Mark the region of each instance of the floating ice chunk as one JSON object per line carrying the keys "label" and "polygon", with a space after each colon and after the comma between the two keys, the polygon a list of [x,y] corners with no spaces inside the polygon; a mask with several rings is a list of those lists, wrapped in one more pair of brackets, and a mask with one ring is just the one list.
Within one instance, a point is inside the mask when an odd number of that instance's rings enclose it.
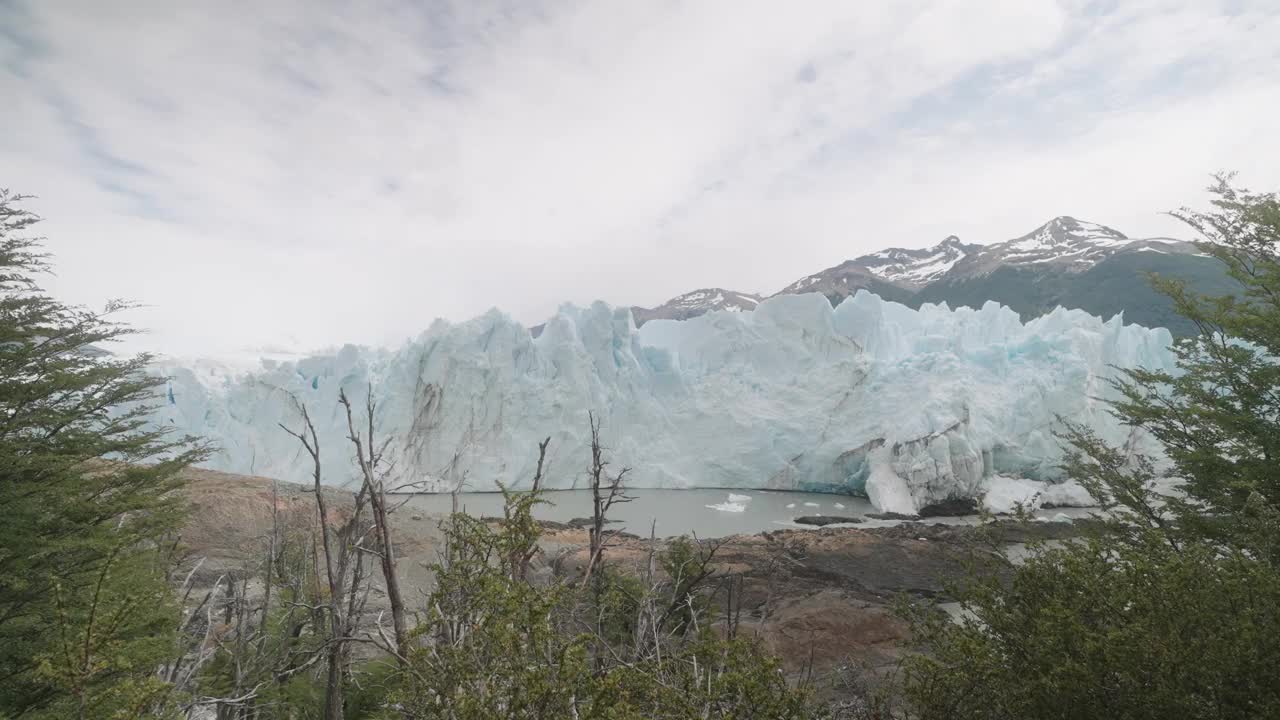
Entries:
{"label": "floating ice chunk", "polygon": [[748,502],[752,500],[752,496],[729,493],[728,498],[729,502],[738,503]]}
{"label": "floating ice chunk", "polygon": [[788,509],[793,509],[796,507],[796,503],[792,502],[794,503],[790,503],[785,506]]}
{"label": "floating ice chunk", "polygon": [[987,510],[994,513],[1013,513],[1019,504],[1027,511],[1033,511],[1043,506],[1062,507],[1089,507],[1097,504],[1085,488],[1075,481],[1067,481],[1060,483],[1042,482],[996,475],[985,480],[983,503]]}
{"label": "floating ice chunk", "polygon": [[982,505],[990,512],[1000,514],[1013,513],[1019,506],[1029,512],[1039,508],[1043,500],[1044,483],[1018,478],[996,475],[984,480],[985,492]]}
{"label": "floating ice chunk", "polygon": [[1074,480],[1070,480],[1060,483],[1047,483],[1042,495],[1042,505],[1048,505],[1060,507],[1090,507],[1095,506],[1097,502],[1084,487]]}
{"label": "floating ice chunk", "polygon": [[847,507],[842,503],[838,502],[834,502],[834,507],[838,509],[844,509]]}
{"label": "floating ice chunk", "polygon": [[742,503],[728,502],[711,505],[706,505],[707,508],[722,512],[741,513],[746,510],[746,505]]}
{"label": "floating ice chunk", "polygon": [[807,507],[820,507],[820,504],[815,502],[806,502],[803,504]]}

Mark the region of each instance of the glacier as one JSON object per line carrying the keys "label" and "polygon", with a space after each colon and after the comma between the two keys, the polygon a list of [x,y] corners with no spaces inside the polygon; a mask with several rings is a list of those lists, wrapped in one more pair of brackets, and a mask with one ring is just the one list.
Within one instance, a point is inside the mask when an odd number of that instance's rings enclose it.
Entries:
{"label": "glacier", "polygon": [[440,320],[398,349],[345,348],[289,360],[264,359],[249,372],[207,362],[159,361],[153,370],[169,378],[154,422],[211,440],[219,450],[204,464],[213,469],[308,482],[311,468],[298,443],[279,426],[300,427],[299,404],[305,404],[317,428],[325,483],[343,485],[355,476],[338,389],[361,405],[372,387],[378,431],[391,442],[389,454],[398,480],[428,490],[526,488],[534,473],[538,441],[550,435],[548,487],[583,487],[589,455],[588,411],[600,417],[613,468],[631,467],[630,486],[808,490],[865,495],[880,510],[907,513],[949,498],[981,498],[993,477],[1053,483],[1062,451],[1054,432],[1062,418],[1087,424],[1112,443],[1138,442],[1107,413],[1108,383],[1115,367],[1174,368],[1170,334],[1162,328],[1150,329],[1062,308],[1025,323],[1009,308],[989,302],[979,310],[926,304],[917,311],[862,290],[833,308],[822,294],[784,295],[762,301],[754,310],[714,312],[688,320],[652,320],[637,330],[628,308],[563,306],[535,339],[525,327],[497,309],[457,325]]}

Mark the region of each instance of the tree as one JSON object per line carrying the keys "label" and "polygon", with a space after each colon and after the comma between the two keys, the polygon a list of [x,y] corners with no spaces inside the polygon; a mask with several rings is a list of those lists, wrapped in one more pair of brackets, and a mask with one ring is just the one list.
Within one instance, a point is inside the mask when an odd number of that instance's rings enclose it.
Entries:
{"label": "tree", "polygon": [[[199,564],[182,584],[184,604],[192,609],[180,630],[184,643],[165,675],[189,696],[182,708],[201,718],[211,710],[218,720],[321,720],[338,706],[347,718],[368,717],[358,709],[367,699],[353,680],[361,665],[350,658],[349,643],[362,640],[354,631],[360,627],[370,589],[357,535],[371,528],[360,523],[359,497],[336,507],[328,501],[340,499],[337,491],[324,489],[313,513],[280,513],[278,489],[273,481],[271,530],[262,543],[262,555],[240,567],[228,568],[200,599],[190,597],[191,580]],[[330,552],[336,554],[334,580],[345,586],[346,596],[335,612],[321,532],[329,534]],[[336,569],[347,568],[340,576]]]}
{"label": "tree", "polygon": [[[528,493],[503,490],[506,503],[501,522],[454,514],[446,526],[446,556],[433,567],[436,583],[407,659],[390,680],[386,717],[461,720],[566,718],[612,720],[727,718],[786,720],[812,717],[807,695],[790,687],[777,663],[748,638],[728,638],[709,621],[706,603],[692,598],[706,590],[692,578],[706,578],[710,554],[678,541],[666,552],[655,551],[650,566],[667,570],[669,578],[648,577],[646,588],[626,587],[640,602],[614,602],[610,599],[621,576],[596,565],[607,598],[601,603],[593,588],[563,577],[530,578],[529,561],[537,554],[541,528],[531,513],[543,500],[541,478],[548,441],[539,444],[539,470]],[[583,623],[578,613],[585,603],[594,612],[617,614]],[[600,634],[598,627],[646,628],[641,635],[625,632]]]}
{"label": "tree", "polygon": [[[361,514],[372,487],[363,483],[354,498],[354,508],[351,516],[339,525],[334,526],[335,513],[331,513],[326,501],[322,475],[321,446],[313,423],[305,405],[298,403],[303,425],[300,430],[294,431],[281,424],[282,429],[298,440],[312,461],[313,491],[317,509],[317,527],[323,553],[323,565],[328,591],[324,607],[327,617],[328,634],[326,639],[327,673],[322,711],[322,720],[344,720],[344,693],[347,670],[348,646],[356,628],[355,599],[359,593],[363,571],[363,538],[367,531],[362,531]],[[359,458],[362,469],[366,466],[363,455]],[[350,410],[344,394],[343,403]]]}
{"label": "tree", "polygon": [[60,717],[139,717],[152,710],[168,693],[153,675],[172,641],[175,608],[164,582],[164,539],[182,519],[181,470],[201,456],[205,449],[186,438],[176,438],[146,422],[165,380],[146,372],[150,356],[119,357],[105,348],[135,331],[113,318],[131,306],[116,300],[100,312],[63,304],[41,291],[36,278],[51,269],[40,238],[30,234],[39,217],[21,207],[25,197],[0,189],[0,505],[5,515],[5,532],[0,534],[0,714]]}
{"label": "tree", "polygon": [[955,623],[926,610],[915,614],[916,629],[927,651],[906,662],[904,692],[915,718],[1248,718],[1280,716],[1280,551],[1280,480],[1275,464],[1280,452],[1280,207],[1275,194],[1256,194],[1233,187],[1226,176],[1212,186],[1214,210],[1175,213],[1208,239],[1201,249],[1222,261],[1245,289],[1241,296],[1201,297],[1175,278],[1152,278],[1200,332],[1176,343],[1177,373],[1137,369],[1121,371],[1114,382],[1120,398],[1111,409],[1122,422],[1159,440],[1171,466],[1167,472],[1182,481],[1180,493],[1160,493],[1161,462],[1107,446],[1084,427],[1069,425],[1063,435],[1073,448],[1065,464],[1068,475],[1085,485],[1108,513],[1101,533],[1057,547],[1040,546],[1006,584],[995,577],[975,578],[958,591],[967,616]]}
{"label": "tree", "polygon": [[383,459],[390,440],[379,443],[375,440],[375,404],[372,385],[368,389],[365,411],[366,419],[366,434],[362,435],[355,425],[351,402],[342,388],[339,392],[339,401],[345,412],[348,429],[348,439],[352,442],[362,484],[361,496],[368,498],[372,507],[380,567],[392,616],[396,657],[402,661],[408,650],[408,630],[405,605],[398,576],[395,545],[392,539]]}
{"label": "tree", "polygon": [[[604,563],[604,553],[613,535],[604,531],[608,520],[608,513],[614,504],[628,502],[632,499],[625,494],[624,480],[632,468],[625,467],[615,474],[610,474],[607,470],[610,463],[605,456],[606,451],[601,440],[601,422],[593,412],[589,412],[590,442],[591,459],[588,469],[588,481],[592,499],[592,523],[589,529],[589,555],[584,574],[584,584],[601,575],[595,571]],[[603,589],[602,583],[596,579],[593,584],[597,597]]]}
{"label": "tree", "polygon": [[[367,680],[387,673],[381,662],[363,663],[352,648],[357,645],[387,654],[404,666],[409,648],[407,616],[397,574],[384,457],[388,443],[376,439],[375,409],[371,387],[360,425],[345,389],[339,392],[359,481],[345,503],[340,490],[324,486],[322,448],[309,407],[286,392],[298,415],[296,430],[281,422],[280,428],[297,441],[310,465],[314,511],[305,521],[282,519],[275,482],[270,501],[272,524],[260,557],[243,566],[225,571],[180,628],[185,643],[166,671],[193,697],[183,708],[212,708],[219,720],[272,720],[276,718],[330,720],[365,717],[383,703]],[[366,621],[369,596],[378,590],[365,562],[377,557],[393,619],[393,640],[382,627],[381,619]],[[189,596],[190,578],[183,585],[184,602]]]}
{"label": "tree", "polygon": [[1273,563],[1280,558],[1280,536],[1266,534],[1275,529],[1275,510],[1280,507],[1280,474],[1274,472],[1280,453],[1280,203],[1274,193],[1258,194],[1233,187],[1225,175],[1212,188],[1215,211],[1182,210],[1174,214],[1209,240],[1199,247],[1225,264],[1228,274],[1243,285],[1243,294],[1209,298],[1191,291],[1181,278],[1154,278],[1155,285],[1172,298],[1179,312],[1193,322],[1200,333],[1174,344],[1179,374],[1138,369],[1126,372],[1116,384],[1123,396],[1115,408],[1119,418],[1159,439],[1178,477],[1185,479],[1190,503],[1176,502],[1177,519],[1196,535],[1207,535],[1232,546],[1264,551]]}

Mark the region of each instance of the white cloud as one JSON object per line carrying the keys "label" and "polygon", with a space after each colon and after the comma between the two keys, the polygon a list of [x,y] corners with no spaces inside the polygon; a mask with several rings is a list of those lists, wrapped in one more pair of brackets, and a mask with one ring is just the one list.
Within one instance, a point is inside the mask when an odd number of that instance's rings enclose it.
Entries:
{"label": "white cloud", "polygon": [[0,184],[36,194],[58,264],[57,291],[80,302],[124,294],[156,306],[136,319],[156,329],[154,344],[183,351],[268,343],[382,342],[416,333],[438,315],[462,320],[496,304],[529,323],[542,319],[562,300],[652,303],[691,288],[711,284],[771,292],[804,274],[884,245],[926,245],[951,232],[981,243],[1014,237],[1054,214],[1071,213],[1140,234],[1177,231],[1159,212],[1198,199],[1210,172],[1235,167],[1254,185],[1277,184],[1280,141],[1269,127],[1280,108],[1280,15],[1272,3],[1199,1],[1102,3],[1049,0],[777,3],[735,2],[342,4],[298,1],[263,3],[27,3],[0,12],[0,94],[17,100],[0,141]]}

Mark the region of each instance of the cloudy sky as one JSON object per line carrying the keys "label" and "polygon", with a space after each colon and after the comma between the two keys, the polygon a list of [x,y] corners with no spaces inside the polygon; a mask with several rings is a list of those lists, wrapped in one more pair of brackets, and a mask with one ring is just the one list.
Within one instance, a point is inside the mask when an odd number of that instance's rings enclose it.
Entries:
{"label": "cloudy sky", "polygon": [[181,354],[268,345],[309,346],[340,342],[394,343],[425,328],[434,317],[465,319],[496,305],[524,322],[539,322],[564,301],[653,304],[692,288],[714,286],[769,293],[806,274],[887,245],[920,247],[954,233],[973,243],[1008,240],[1061,213],[1101,222],[1135,235],[1184,234],[1161,210],[1202,202],[1210,173],[1230,168],[1255,189],[1280,188],[1280,4],[1272,0],[987,0],[798,1],[534,0],[387,1],[263,0],[247,2],[0,0],[0,186],[32,194],[59,271],[49,285],[68,300],[93,304],[121,295],[150,305],[131,319],[154,329],[147,344]]}

